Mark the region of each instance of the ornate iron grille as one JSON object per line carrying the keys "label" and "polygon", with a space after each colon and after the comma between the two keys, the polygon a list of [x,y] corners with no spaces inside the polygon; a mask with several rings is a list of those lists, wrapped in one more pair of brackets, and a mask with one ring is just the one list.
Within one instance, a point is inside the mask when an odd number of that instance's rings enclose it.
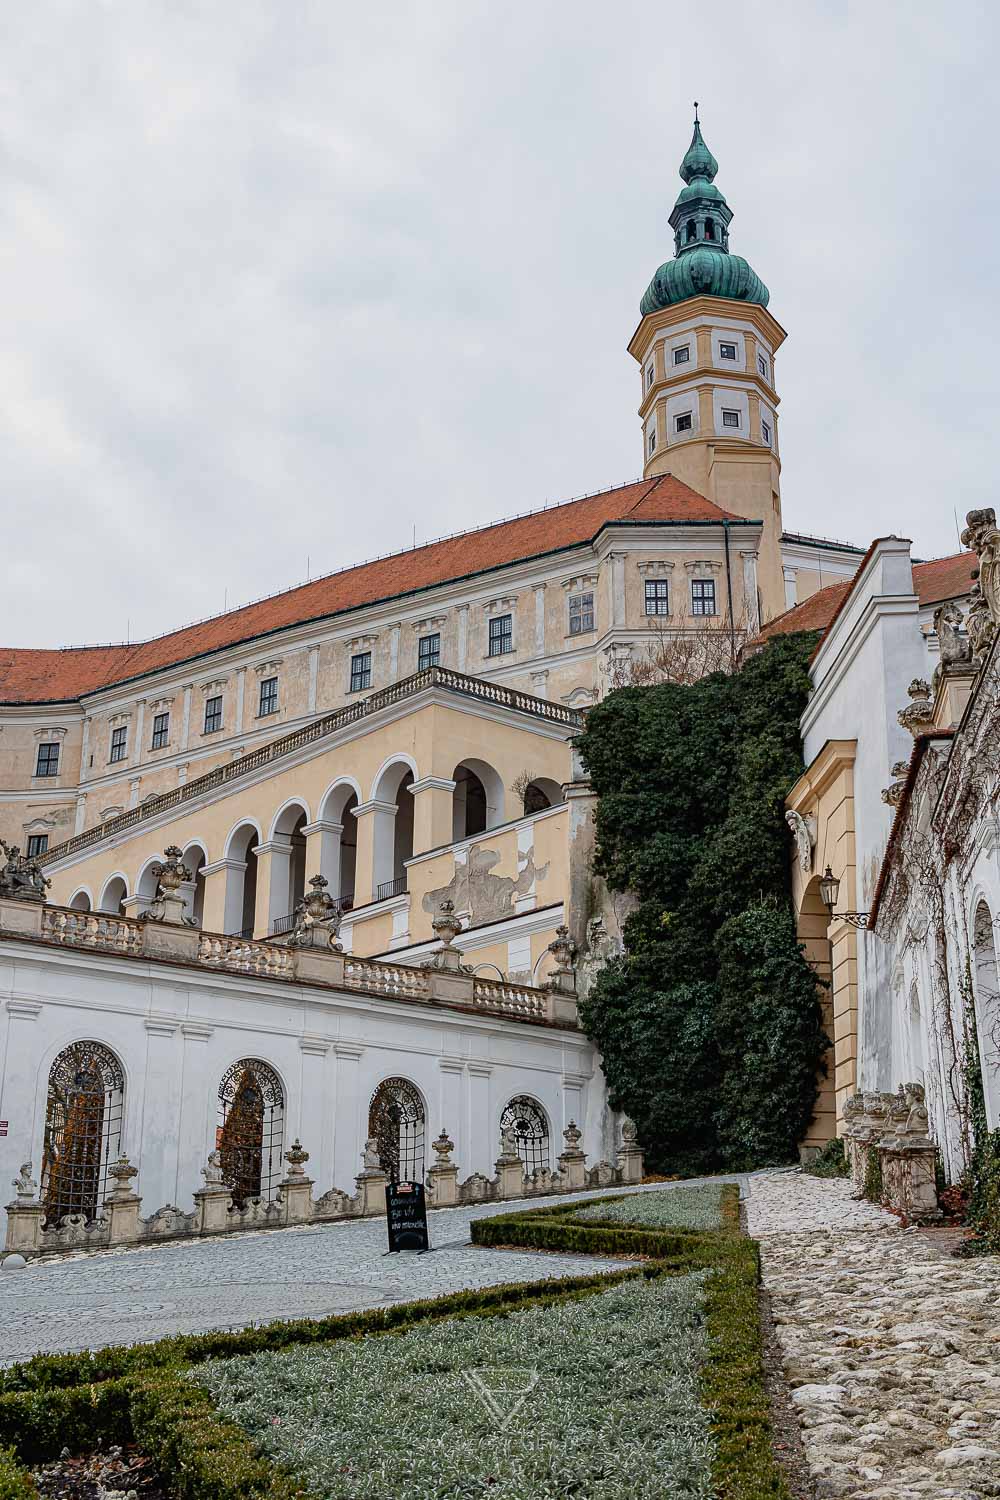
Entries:
{"label": "ornate iron grille", "polygon": [[391,1180],[422,1182],[424,1170],[424,1112],[422,1100],[414,1085],[402,1078],[390,1078],[380,1083],[370,1101],[368,1133],[377,1143],[380,1164]]}
{"label": "ornate iron grille", "polygon": [[282,1176],[283,1125],[284,1099],[281,1083],[273,1069],[259,1060],[243,1059],[232,1065],[224,1075],[219,1085],[216,1145],[220,1153],[224,1179],[232,1190],[234,1202],[240,1207],[253,1197],[268,1201],[276,1195]]}
{"label": "ornate iron grille", "polygon": [[550,1140],[546,1115],[540,1104],[529,1096],[518,1096],[509,1101],[502,1113],[500,1123],[501,1132],[513,1128],[517,1144],[517,1149],[526,1173],[530,1174],[537,1169],[548,1169],[550,1165]]}
{"label": "ornate iron grille", "polygon": [[54,1061],[49,1076],[42,1168],[41,1191],[47,1225],[56,1226],[66,1214],[82,1214],[88,1222],[96,1219],[108,1190],[108,1166],[120,1155],[124,1081],[122,1068],[112,1053],[98,1042],[80,1041],[63,1050]]}

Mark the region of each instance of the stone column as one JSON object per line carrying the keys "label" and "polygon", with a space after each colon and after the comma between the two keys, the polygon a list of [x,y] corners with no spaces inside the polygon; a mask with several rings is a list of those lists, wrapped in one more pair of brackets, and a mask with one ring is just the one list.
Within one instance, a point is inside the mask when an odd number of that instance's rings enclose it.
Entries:
{"label": "stone column", "polygon": [[459,604],[456,611],[457,619],[457,643],[458,671],[463,673],[467,671],[468,655],[468,628],[469,606],[465,604]]}
{"label": "stone column", "polygon": [[470,1170],[489,1177],[491,1164],[490,1159],[493,1140],[493,1116],[491,1104],[491,1085],[492,1065],[470,1061],[467,1066],[468,1090],[466,1117],[464,1124],[465,1138],[468,1143],[467,1151],[463,1151],[463,1162],[467,1156]]}
{"label": "stone column", "polygon": [[182,1110],[183,1066],[179,1018],[169,1016],[147,1016],[144,1021],[147,1036],[145,1082],[138,1164],[142,1168],[143,1159],[162,1162],[162,1178],[160,1183],[144,1179],[153,1204],[178,1203],[180,1193],[190,1185],[181,1182],[179,1168],[180,1123]]}
{"label": "stone column", "polygon": [[241,882],[235,877],[246,872],[246,861],[226,857],[204,865],[201,871],[205,884],[202,927],[207,932],[222,933],[238,931],[242,924],[243,895]]}
{"label": "stone column", "polygon": [[360,1062],[365,1048],[358,1042],[345,1039],[332,1043],[336,1061],[336,1083],[333,1099],[334,1119],[332,1183],[349,1182],[368,1127],[368,1101],[360,1097]]}
{"label": "stone column", "polygon": [[373,799],[354,808],[357,832],[355,906],[359,906],[375,899],[376,887],[379,879],[391,879],[394,827],[397,808],[395,802]]}
{"label": "stone column", "polygon": [[535,622],[534,633],[534,654],[540,658],[545,652],[545,594],[546,586],[545,582],[534,585]]}
{"label": "stone column", "polygon": [[626,595],[625,570],[626,554],[621,552],[612,552],[610,556],[611,570],[611,604],[610,617],[613,627],[623,627],[626,623]]}
{"label": "stone column", "polygon": [[290,835],[275,834],[273,839],[257,844],[257,899],[254,937],[266,938],[270,933],[275,920],[291,913],[290,874],[292,843]]}
{"label": "stone column", "polygon": [[193,684],[186,684],[183,689],[183,702],[181,736],[179,749],[183,752],[187,750],[190,736],[190,719]]}
{"label": "stone column", "polygon": [[84,792],[77,793],[75,813],[74,835],[78,835],[84,831],[86,819],[86,812],[87,794]]}
{"label": "stone column", "polygon": [[389,636],[389,682],[394,683],[397,679],[398,674],[399,658],[400,624],[396,623],[390,627]]}
{"label": "stone column", "polygon": [[344,893],[340,889],[340,855],[343,824],[334,820],[322,819],[304,826],[302,832],[306,840],[305,867],[305,878],[306,882],[319,873],[327,880],[330,896],[335,898]]}
{"label": "stone column", "polygon": [[329,1058],[330,1042],[320,1036],[299,1036],[300,1060],[299,1113],[297,1135],[319,1143],[319,1151],[315,1155],[313,1171],[318,1173],[320,1181],[326,1184],[330,1171],[331,1145],[333,1137],[333,1116],[334,1096]]}
{"label": "stone column", "polygon": [[319,656],[319,647],[317,643],[309,648],[308,657],[308,684],[307,713],[315,714],[317,707],[317,699]]}
{"label": "stone column", "polygon": [[207,1043],[215,1032],[212,1026],[198,1022],[182,1022],[180,1028],[183,1041],[182,1060],[179,1068],[181,1104],[179,1115],[177,1154],[177,1186],[173,1201],[183,1206],[189,1193],[199,1185],[200,1164],[204,1163],[208,1151],[214,1147],[218,1110],[219,1073],[209,1070]]}
{"label": "stone column", "polygon": [[453,826],[453,800],[456,783],[453,779],[433,776],[424,776],[413,782],[409,789],[414,798],[414,828],[413,851],[415,855],[448,845],[452,842]]}
{"label": "stone column", "polygon": [[239,667],[236,673],[236,696],[234,734],[239,735],[243,732],[245,709],[245,693],[246,667]]}

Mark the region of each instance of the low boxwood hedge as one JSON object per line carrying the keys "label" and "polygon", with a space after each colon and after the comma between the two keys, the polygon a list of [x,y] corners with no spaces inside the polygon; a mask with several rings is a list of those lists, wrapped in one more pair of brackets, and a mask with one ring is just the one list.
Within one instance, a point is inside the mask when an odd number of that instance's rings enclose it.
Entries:
{"label": "low boxwood hedge", "polygon": [[16,1460],[13,1450],[5,1448],[0,1450],[0,1500],[38,1500],[38,1491],[30,1477]]}

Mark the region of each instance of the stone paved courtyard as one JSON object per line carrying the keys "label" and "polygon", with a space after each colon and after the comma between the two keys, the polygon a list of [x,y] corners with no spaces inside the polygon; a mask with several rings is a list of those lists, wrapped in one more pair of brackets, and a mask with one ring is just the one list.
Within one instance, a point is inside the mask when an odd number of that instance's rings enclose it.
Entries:
{"label": "stone paved courtyard", "polygon": [[764,1284],[772,1298],[773,1314],[818,1496],[870,1500],[909,1500],[929,1496],[976,1500],[1000,1495],[1000,1258],[960,1260],[943,1255],[919,1229],[904,1230],[892,1215],[851,1199],[849,1182],[819,1180],[796,1174],[762,1174],[749,1179],[748,1228],[761,1242]]}
{"label": "stone paved courtyard", "polygon": [[[498,1284],[620,1268],[621,1263],[584,1257],[473,1248],[468,1242],[471,1218],[511,1210],[513,1203],[433,1211],[428,1217],[432,1254],[386,1256],[386,1221],[379,1219],[246,1234],[35,1262],[18,1271],[0,1271],[0,1364],[10,1364],[39,1352],[67,1351],[305,1316],[316,1317]],[[592,1192],[532,1201],[552,1204],[595,1196]]]}

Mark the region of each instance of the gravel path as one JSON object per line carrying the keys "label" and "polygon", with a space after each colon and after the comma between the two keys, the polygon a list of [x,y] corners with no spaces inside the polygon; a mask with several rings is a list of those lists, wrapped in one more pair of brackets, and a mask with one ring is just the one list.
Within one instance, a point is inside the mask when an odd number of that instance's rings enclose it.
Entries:
{"label": "gravel path", "polygon": [[[0,1307],[3,1316],[0,1365],[14,1363],[39,1352],[69,1351],[299,1317],[317,1317],[500,1284],[620,1269],[621,1262],[588,1257],[479,1248],[468,1243],[471,1219],[510,1210],[518,1205],[510,1203],[434,1211],[428,1216],[432,1253],[386,1255],[385,1218],[252,1233],[126,1250],[74,1255],[29,1263],[23,1270],[0,1272]],[[598,1196],[593,1192],[531,1200],[531,1204],[565,1202]]]}
{"label": "gravel path", "polygon": [[815,1179],[794,1172],[754,1175],[749,1182],[748,1228],[761,1244],[764,1284],[771,1296],[774,1318],[817,1496],[861,1500],[912,1500],[921,1497],[985,1500],[1000,1493],[1000,1259],[957,1260],[943,1256],[918,1230],[903,1230],[892,1215],[851,1199],[849,1182]]}

